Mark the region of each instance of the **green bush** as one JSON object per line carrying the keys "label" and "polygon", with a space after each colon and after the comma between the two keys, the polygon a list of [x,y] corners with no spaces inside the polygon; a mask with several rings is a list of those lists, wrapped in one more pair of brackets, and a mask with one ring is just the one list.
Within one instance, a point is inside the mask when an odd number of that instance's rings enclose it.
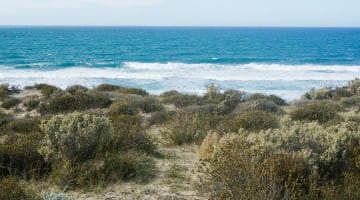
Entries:
{"label": "green bush", "polygon": [[331,95],[333,99],[338,100],[345,97],[351,97],[352,95],[351,91],[347,88],[345,87],[341,87],[343,88],[336,88],[332,90],[332,94]]}
{"label": "green bush", "polygon": [[73,95],[79,93],[83,93],[88,91],[88,88],[81,85],[73,85],[68,87],[67,87],[65,91]]}
{"label": "green bush", "polygon": [[112,136],[111,142],[109,146],[108,144],[109,151],[116,151],[114,152],[123,151],[127,151],[131,149],[134,149],[151,154],[155,153],[156,149],[156,146],[153,140],[145,131],[142,125],[142,118],[137,115],[118,115],[112,119],[111,117],[114,130]]}
{"label": "green bush", "polygon": [[248,100],[254,100],[265,99],[273,102],[278,105],[283,106],[283,105],[287,105],[286,101],[280,97],[275,95],[266,95],[258,93],[255,93],[250,96]]}
{"label": "green bush", "polygon": [[150,157],[142,153],[134,151],[124,152],[108,153],[99,160],[89,160],[79,163],[74,163],[68,160],[63,160],[56,165],[50,175],[50,181],[59,186],[64,187],[64,191],[79,188],[87,190],[100,187],[104,187],[108,184],[120,181],[131,181],[133,180],[140,183],[147,182],[155,176],[156,170],[155,161]]}
{"label": "green bush", "polygon": [[356,107],[360,106],[360,96],[352,96],[354,97],[343,98],[341,99],[340,104],[345,107],[347,108]]}
{"label": "green bush", "polygon": [[149,94],[148,92],[142,89],[138,88],[127,88],[125,87],[108,84],[102,84],[95,88],[96,91],[107,92],[115,92],[115,91],[120,93],[127,94],[133,94],[143,96],[148,96]]}
{"label": "green bush", "polygon": [[311,100],[327,100],[332,99],[332,92],[331,88],[324,88],[316,90],[317,89],[313,88],[311,90],[304,95],[304,98]]}
{"label": "green bush", "polygon": [[6,109],[9,109],[14,107],[18,105],[22,102],[20,99],[14,98],[8,98],[4,100],[1,106]]}
{"label": "green bush", "polygon": [[124,87],[108,84],[102,84],[98,86],[94,89],[97,91],[106,92],[114,91],[122,88]]}
{"label": "green bush", "polygon": [[339,119],[339,115],[336,113],[342,109],[337,105],[332,103],[326,102],[311,102],[313,103],[306,104],[294,109],[290,112],[290,116],[292,120],[299,121],[317,121],[321,123],[323,123],[338,119]]}
{"label": "green bush", "polygon": [[175,113],[174,111],[170,111],[163,110],[156,112],[152,113],[150,118],[149,119],[149,124],[152,125],[158,124],[160,125],[165,123],[170,120]]}
{"label": "green bush", "polygon": [[50,166],[39,153],[37,150],[38,146],[35,142],[27,140],[23,141],[18,141],[12,144],[4,144],[0,145],[0,177],[9,176],[18,176],[26,179],[35,178],[39,178],[45,173],[49,171]]}
{"label": "green bush", "polygon": [[113,154],[106,157],[104,165],[104,171],[109,181],[116,181],[120,180],[125,181],[129,181],[133,180],[137,182],[144,183],[148,182],[155,177],[156,173],[156,168],[155,161],[150,157],[144,154],[139,153],[131,151],[124,154]]}
{"label": "green bush", "polygon": [[301,123],[297,122],[290,126],[288,123],[279,129],[271,129],[255,133],[243,131],[239,134],[229,134],[222,137],[210,133],[201,145],[202,155],[208,165],[207,171],[212,191],[213,199],[337,199],[359,197],[358,189],[359,181],[355,181],[360,175],[359,166],[360,144],[360,134],[359,129],[355,130],[347,123],[326,127],[320,125],[316,123]]}
{"label": "green bush", "polygon": [[358,115],[351,115],[353,116],[349,116],[347,120],[347,121],[352,122],[356,122],[354,123],[360,124],[360,116]]}
{"label": "green bush", "polygon": [[221,112],[222,111],[219,105],[215,104],[207,104],[203,105],[195,105],[189,106],[183,109],[180,110],[182,111],[192,113],[199,113],[203,115],[219,115]]}
{"label": "green bush", "polygon": [[192,105],[202,105],[204,104],[204,100],[203,98],[196,95],[190,95],[182,94],[178,95],[174,95],[163,97],[162,102],[163,103],[168,104],[172,104],[180,108],[186,107]]}
{"label": "green bush", "polygon": [[174,96],[181,95],[181,93],[175,90],[169,90],[171,91],[162,92],[164,93],[160,94],[160,97],[165,97],[163,98],[168,97]]}
{"label": "green bush", "polygon": [[110,100],[109,96],[106,95],[101,93],[77,93],[73,95],[68,94],[52,98],[49,102],[49,103],[50,104],[42,105],[46,107],[39,110],[43,113],[45,112],[56,113],[69,112],[76,111],[80,111],[93,108],[105,108],[111,105],[112,101]]}
{"label": "green bush", "polygon": [[46,84],[36,84],[34,87],[38,90],[40,90],[43,95],[48,98],[52,95],[56,93],[57,92],[61,92],[61,89],[57,87]]}
{"label": "green bush", "polygon": [[27,134],[40,131],[40,126],[39,128],[40,122],[41,121],[37,118],[21,118],[11,121],[5,125],[4,129],[8,132],[12,132],[21,133]]}
{"label": "green bush", "polygon": [[146,91],[142,89],[138,88],[119,88],[121,89],[117,90],[118,92],[126,94],[133,94],[143,96],[149,96],[149,93]]}
{"label": "green bush", "polygon": [[264,99],[259,99],[255,100],[251,100],[241,103],[237,106],[233,112],[233,114],[240,114],[244,112],[255,111],[263,111],[275,113],[282,113],[283,111],[279,106],[272,101]]}
{"label": "green bush", "polygon": [[0,84],[0,100],[6,99],[9,93],[9,85],[7,84]]}
{"label": "green bush", "polygon": [[55,116],[48,120],[42,122],[41,129],[45,134],[44,143],[40,150],[42,154],[48,160],[56,160],[60,158],[66,159],[75,162],[79,162],[94,158],[97,153],[102,152],[109,142],[111,134],[111,124],[107,118],[88,114],[83,114],[75,112],[75,113],[70,114],[63,117],[59,116]]}
{"label": "green bush", "polygon": [[170,143],[177,145],[196,143],[200,143],[207,134],[209,130],[216,128],[220,117],[210,114],[205,114],[193,112],[189,112],[183,111],[184,112],[179,112],[174,115],[170,121],[168,121],[163,132],[164,137],[167,138]]}
{"label": "green bush", "polygon": [[141,110],[141,111],[145,113],[149,113],[163,110],[165,108],[162,105],[156,98],[152,97],[144,97],[132,103],[135,104],[135,108],[136,107]]}
{"label": "green bush", "polygon": [[356,95],[360,95],[360,79],[358,78],[355,79],[351,81],[350,81],[349,85],[350,91],[351,89],[352,94]]}
{"label": "green bush", "polygon": [[220,90],[220,86],[216,85],[212,83],[212,84],[207,85],[206,90],[207,88],[207,92],[204,95],[204,100],[205,98],[208,102],[215,103],[221,101],[222,97],[221,91]]}
{"label": "green bush", "polygon": [[20,183],[20,182],[13,178],[6,178],[4,179],[0,179],[0,199],[5,200],[38,200],[42,199],[33,191],[28,189],[27,190],[25,185]]}
{"label": "green bush", "polygon": [[114,102],[110,107],[108,112],[108,116],[111,118],[113,118],[119,115],[137,115],[138,113],[136,106],[130,103],[119,101],[118,102]]}
{"label": "green bush", "polygon": [[235,90],[227,90],[222,94],[223,98],[223,100],[219,103],[218,108],[220,113],[223,114],[228,114],[232,112],[236,107],[243,99],[244,94],[242,92]]}
{"label": "green bush", "polygon": [[273,114],[268,112],[262,111],[250,111],[242,114],[234,120],[234,121],[238,127],[238,129],[242,128],[246,130],[250,130],[254,131],[265,130],[269,129],[276,128],[279,126],[279,121],[277,117]]}
{"label": "green bush", "polygon": [[91,160],[80,163],[75,164],[67,160],[63,160],[62,162],[54,166],[54,168],[51,173],[49,177],[50,182],[58,186],[62,187],[64,191],[70,190],[78,188],[85,190],[91,190],[98,187],[103,187],[109,182],[105,176],[103,172],[102,165],[97,164],[97,160]]}
{"label": "green bush", "polygon": [[37,96],[33,96],[27,99],[23,102],[24,105],[27,109],[27,111],[31,111],[38,108],[38,107],[40,103],[40,99],[39,101]]}
{"label": "green bush", "polygon": [[0,112],[0,132],[1,130],[3,125],[4,125],[11,121],[13,117],[12,116],[5,113],[1,111]]}
{"label": "green bush", "polygon": [[328,100],[332,99],[334,100],[338,100],[344,97],[350,97],[353,95],[351,91],[346,87],[341,87],[343,88],[337,88],[333,89],[329,88],[315,89],[314,88],[312,89],[304,95],[305,98],[311,100]]}

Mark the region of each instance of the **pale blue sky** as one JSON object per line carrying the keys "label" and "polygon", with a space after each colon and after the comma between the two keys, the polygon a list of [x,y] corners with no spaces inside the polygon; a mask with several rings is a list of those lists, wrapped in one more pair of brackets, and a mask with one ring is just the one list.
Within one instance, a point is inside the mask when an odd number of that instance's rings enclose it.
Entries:
{"label": "pale blue sky", "polygon": [[0,0],[0,25],[126,25],[149,26],[329,26],[333,27],[338,26],[360,26],[360,0]]}

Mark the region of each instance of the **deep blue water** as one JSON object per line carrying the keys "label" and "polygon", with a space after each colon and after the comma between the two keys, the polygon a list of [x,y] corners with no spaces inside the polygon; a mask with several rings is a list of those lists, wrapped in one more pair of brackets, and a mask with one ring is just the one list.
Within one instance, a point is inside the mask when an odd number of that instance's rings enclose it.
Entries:
{"label": "deep blue water", "polygon": [[0,27],[0,81],[21,86],[42,82],[53,84],[63,87],[73,84],[83,84],[89,86],[94,86],[104,82],[144,88],[154,93],[159,93],[166,90],[175,89],[185,92],[200,92],[204,90],[206,84],[211,83],[219,84],[223,89],[233,88],[246,90],[252,92],[262,92],[278,94],[287,98],[294,98],[313,87],[336,86],[345,84],[349,80],[360,76],[360,29],[352,28],[216,28],[160,27]]}

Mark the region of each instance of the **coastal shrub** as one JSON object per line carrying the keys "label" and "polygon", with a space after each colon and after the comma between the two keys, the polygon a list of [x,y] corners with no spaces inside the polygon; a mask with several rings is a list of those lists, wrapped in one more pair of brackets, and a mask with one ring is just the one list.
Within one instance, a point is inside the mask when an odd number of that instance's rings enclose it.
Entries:
{"label": "coastal shrub", "polygon": [[338,100],[344,97],[350,97],[353,95],[351,91],[346,87],[342,87],[340,88],[331,89],[333,88],[326,88],[316,89],[314,88],[312,89],[303,96],[304,98],[312,100],[328,100],[332,99],[334,100]]}
{"label": "coastal shrub", "polygon": [[65,91],[73,95],[79,93],[83,93],[88,91],[88,88],[81,85],[73,85],[68,87],[67,87]]}
{"label": "coastal shrub", "polygon": [[40,126],[39,128],[40,123],[40,119],[38,118],[20,118],[11,121],[5,125],[4,129],[8,132],[13,132],[27,134],[40,131]]}
{"label": "coastal shrub", "polygon": [[332,120],[339,119],[339,115],[336,113],[342,109],[337,105],[333,103],[325,102],[311,102],[313,103],[306,104],[296,108],[290,112],[290,116],[292,120],[297,121],[317,121],[321,123],[323,123],[328,122]]}
{"label": "coastal shrub", "polygon": [[106,94],[98,93],[77,93],[73,95],[68,94],[60,96],[53,98],[48,102],[50,103],[43,105],[47,108],[42,108],[43,112],[50,111],[48,112],[54,113],[58,113],[76,111],[80,111],[93,108],[105,108],[111,105],[112,102],[110,98]]}
{"label": "coastal shrub", "polygon": [[268,112],[262,111],[255,111],[257,110],[253,111],[246,112],[242,114],[234,120],[234,121],[238,127],[238,129],[242,128],[246,130],[256,131],[269,129],[276,128],[279,126],[279,121],[277,117],[273,114]]}
{"label": "coastal shrub", "polygon": [[212,83],[212,84],[207,85],[206,90],[207,88],[207,92],[204,95],[204,99],[205,99],[210,102],[215,103],[213,102],[218,102],[222,99],[222,95],[220,90],[220,86],[216,85]]}
{"label": "coastal shrub", "polygon": [[236,90],[227,90],[221,95],[223,95],[223,99],[218,105],[218,107],[220,114],[228,114],[232,112],[236,107],[243,99],[244,97],[244,93],[241,92]]}
{"label": "coastal shrub", "polygon": [[215,132],[210,132],[204,139],[201,144],[198,153],[198,157],[199,155],[200,160],[208,160],[213,158],[213,155],[216,150],[218,143],[219,139],[220,141],[221,136]]}
{"label": "coastal shrub", "polygon": [[[255,133],[243,131],[239,134],[228,134],[219,138],[216,134],[209,135],[203,142],[200,148],[204,151],[203,159],[208,165],[207,171],[212,187],[212,194],[214,199],[310,199],[334,199],[330,194],[339,197],[359,196],[358,190],[353,188],[354,184],[359,185],[359,180],[349,184],[349,180],[359,177],[359,160],[360,150],[358,146],[360,139],[360,130],[353,130],[347,123],[326,127],[320,125],[316,123],[301,123],[297,122],[291,126],[286,125],[278,129],[271,129]],[[334,182],[337,187],[330,188]]]}
{"label": "coastal shrub", "polygon": [[222,110],[221,109],[218,104],[206,104],[204,105],[195,105],[189,106],[183,109],[184,112],[195,113],[199,113],[203,115],[216,115],[220,114]]}
{"label": "coastal shrub", "polygon": [[37,96],[32,96],[30,97],[23,102],[24,106],[25,106],[27,111],[31,111],[37,109],[40,103],[40,99],[39,101]]}
{"label": "coastal shrub", "polygon": [[45,84],[36,84],[34,87],[38,90],[40,90],[42,94],[43,95],[48,98],[52,95],[56,93],[57,92],[61,92],[61,89],[57,87],[51,85]]}
{"label": "coastal shrub", "polygon": [[26,186],[19,181],[14,178],[3,178],[5,179],[0,179],[0,199],[5,200],[41,200],[40,196],[33,191],[29,189],[26,189]]}
{"label": "coastal shrub", "polygon": [[0,84],[0,100],[6,99],[9,93],[9,85],[7,84]]}
{"label": "coastal shrub", "polygon": [[120,181],[134,181],[140,183],[146,183],[156,176],[157,168],[154,159],[146,154],[134,151],[127,151],[129,152],[112,153],[106,154],[103,160],[90,160],[83,162],[74,164],[74,163],[68,160],[64,160],[56,165],[50,175],[50,181],[55,184],[63,188],[63,191],[79,188],[85,190],[101,187],[103,187],[110,183],[114,183]]}
{"label": "coastal shrub", "polygon": [[345,107],[347,108],[356,107],[360,106],[360,96],[352,96],[354,97],[343,98],[340,100],[340,104]]}
{"label": "coastal shrub", "polygon": [[265,99],[273,102],[278,105],[283,106],[283,105],[287,105],[286,101],[280,97],[276,95],[266,95],[259,93],[255,93],[250,96],[248,100],[254,100]]}
{"label": "coastal shrub", "polygon": [[133,104],[121,101],[117,101],[119,102],[114,102],[110,107],[108,112],[108,116],[111,118],[113,118],[119,115],[137,115],[138,113],[136,106]]}
{"label": "coastal shrub", "polygon": [[131,181],[133,180],[140,183],[146,183],[156,176],[156,167],[154,159],[144,154],[133,151],[130,151],[123,154],[112,154],[106,157],[104,164],[104,172],[108,178],[108,181],[113,182],[120,180],[125,181]]}
{"label": "coastal shrub", "polygon": [[141,116],[137,115],[119,115],[111,119],[114,131],[112,135],[110,144],[108,146],[109,151],[127,151],[133,149],[151,154],[155,153],[156,149],[156,146],[152,137],[149,136],[145,131],[142,125],[142,120]]}
{"label": "coastal shrub", "polygon": [[307,99],[314,100],[327,100],[332,98],[332,93],[331,88],[326,88],[318,89],[312,88],[310,91],[305,94],[304,93],[304,97]]}
{"label": "coastal shrub", "polygon": [[168,96],[162,98],[162,103],[167,104],[172,104],[180,108],[186,107],[192,105],[200,105],[204,104],[204,100],[203,98],[196,95],[178,94],[174,95]]}
{"label": "coastal shrub", "polygon": [[175,113],[174,111],[170,111],[163,110],[159,111],[152,113],[150,118],[148,120],[150,125],[160,124],[158,125],[160,125],[165,123],[170,120]]}
{"label": "coastal shrub", "polygon": [[349,83],[349,87],[352,93],[352,94],[356,95],[360,95],[360,79],[358,78],[355,79],[350,81]]}
{"label": "coastal shrub", "polygon": [[149,93],[145,90],[138,88],[121,88],[117,90],[118,92],[126,94],[133,94],[143,96],[149,96]]}
{"label": "coastal shrub", "polygon": [[95,88],[96,91],[105,92],[117,92],[125,94],[131,94],[143,96],[148,96],[149,94],[148,92],[142,89],[138,88],[128,88],[120,86],[108,84],[101,84]]}
{"label": "coastal shrub", "polygon": [[351,97],[352,95],[351,91],[348,88],[344,87],[339,87],[341,88],[336,88],[332,90],[331,95],[334,100],[338,100],[345,97]]}
{"label": "coastal shrub", "polygon": [[209,130],[213,129],[218,125],[219,117],[215,115],[211,115],[193,112],[177,112],[172,118],[165,126],[165,130],[163,132],[164,137],[167,138],[170,143],[177,145],[197,143],[201,143],[201,142],[206,136]]}
{"label": "coastal shrub", "polygon": [[349,116],[347,120],[347,121],[352,122],[356,122],[354,123],[360,124],[360,115],[351,115],[353,116]]}
{"label": "coastal shrub", "polygon": [[88,114],[83,114],[76,112],[65,116],[53,116],[51,119],[43,121],[40,127],[45,136],[43,144],[40,150],[41,154],[48,160],[52,161],[61,158],[69,160],[73,162],[79,162],[94,158],[97,153],[102,152],[109,143],[111,135],[111,125],[108,119],[104,117]]}
{"label": "coastal shrub", "polygon": [[181,93],[175,90],[169,90],[171,91],[162,92],[164,93],[160,94],[160,97],[169,97],[179,95],[181,95]]}
{"label": "coastal shrub", "polygon": [[14,98],[8,98],[4,100],[1,106],[6,109],[9,109],[14,107],[18,105],[22,102],[20,99]]}
{"label": "coastal shrub", "polygon": [[0,112],[0,132],[2,128],[2,126],[11,121],[13,117],[12,116],[1,111]]}
{"label": "coastal shrub", "polygon": [[68,160],[63,160],[59,164],[55,165],[49,177],[50,182],[60,187],[65,191],[72,190],[78,188],[84,190],[89,190],[93,189],[97,187],[104,187],[107,181],[104,172],[103,174],[102,164],[99,165],[96,160],[90,160],[83,162],[75,164]]}
{"label": "coastal shrub", "polygon": [[255,100],[252,100],[246,101],[237,105],[238,106],[234,109],[233,114],[236,115],[240,114],[244,112],[253,111],[263,111],[275,113],[282,113],[283,111],[279,106],[272,101],[264,99],[259,99]]}
{"label": "coastal shrub", "polygon": [[23,141],[18,141],[12,144],[4,144],[0,145],[0,177],[9,176],[18,176],[25,179],[35,178],[39,178],[45,173],[49,170],[49,165],[39,153],[37,150],[38,146],[35,142],[28,140]]}
{"label": "coastal shrub", "polygon": [[122,88],[124,87],[108,84],[102,84],[98,85],[95,89],[96,91],[107,92],[114,91]]}
{"label": "coastal shrub", "polygon": [[149,113],[163,110],[164,108],[160,102],[154,97],[143,97],[145,98],[141,98],[133,102],[137,108],[141,110],[141,111],[145,113]]}

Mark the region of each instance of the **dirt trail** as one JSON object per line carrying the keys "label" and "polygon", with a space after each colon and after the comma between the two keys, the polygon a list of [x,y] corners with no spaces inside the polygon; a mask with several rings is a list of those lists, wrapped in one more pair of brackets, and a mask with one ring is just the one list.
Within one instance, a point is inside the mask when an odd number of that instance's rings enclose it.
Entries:
{"label": "dirt trail", "polygon": [[[154,200],[204,200],[209,198],[205,194],[201,194],[197,189],[197,185],[199,184],[198,177],[199,174],[197,164],[198,164],[197,153],[198,147],[194,145],[192,146],[173,146],[169,147],[159,143],[159,150],[164,156],[164,158],[156,158],[158,169],[157,177],[148,183],[146,184],[137,184],[133,182],[124,183],[120,183],[109,186],[104,190],[99,193],[88,193],[71,191],[66,195],[71,199],[98,200],[131,200],[135,199]],[[160,132],[158,128],[153,128],[149,130],[152,135],[160,136]]]}

